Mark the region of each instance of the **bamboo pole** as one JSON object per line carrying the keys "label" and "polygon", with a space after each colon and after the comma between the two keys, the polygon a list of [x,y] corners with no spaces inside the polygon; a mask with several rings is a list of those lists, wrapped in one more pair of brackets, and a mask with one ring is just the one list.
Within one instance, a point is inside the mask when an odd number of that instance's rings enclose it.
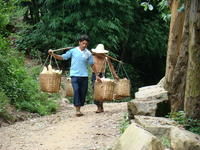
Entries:
{"label": "bamboo pole", "polygon": [[65,47],[67,48],[63,48],[52,50],[54,52],[59,51],[72,49],[74,47]]}
{"label": "bamboo pole", "polygon": [[[63,48],[52,50],[54,52],[59,51],[72,49],[74,47],[65,47],[67,48]],[[112,57],[108,55],[104,55],[107,57],[111,59],[120,63],[124,63],[123,62]]]}
{"label": "bamboo pole", "polygon": [[120,63],[124,63],[123,62],[114,58],[110,56],[107,55],[105,56],[111,59]]}

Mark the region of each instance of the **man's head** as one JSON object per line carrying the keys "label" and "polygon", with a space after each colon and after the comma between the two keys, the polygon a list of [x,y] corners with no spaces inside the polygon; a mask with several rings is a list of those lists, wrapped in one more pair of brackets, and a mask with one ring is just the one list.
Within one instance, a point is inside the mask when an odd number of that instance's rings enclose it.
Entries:
{"label": "man's head", "polygon": [[80,37],[78,39],[79,42],[81,42],[85,40],[86,41],[89,43],[90,39],[89,41],[89,36],[85,34],[86,35],[80,35]]}
{"label": "man's head", "polygon": [[84,51],[85,47],[86,49],[89,43],[89,37],[86,35],[81,35],[78,40],[79,42],[79,46],[82,51],[83,49]]}
{"label": "man's head", "polygon": [[104,49],[104,45],[102,44],[98,44],[96,48],[91,50],[93,51],[91,52],[98,54],[106,54],[110,51]]}

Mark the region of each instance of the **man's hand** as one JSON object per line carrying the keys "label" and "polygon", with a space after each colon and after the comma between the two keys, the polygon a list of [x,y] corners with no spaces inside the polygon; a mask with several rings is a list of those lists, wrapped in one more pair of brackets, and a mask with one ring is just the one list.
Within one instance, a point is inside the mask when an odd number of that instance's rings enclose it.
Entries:
{"label": "man's hand", "polygon": [[48,52],[49,55],[53,55],[53,50],[51,49],[49,49]]}
{"label": "man's hand", "polygon": [[96,78],[97,82],[101,82],[102,84],[102,81],[100,77],[98,76],[96,76]]}
{"label": "man's hand", "polygon": [[114,76],[115,80],[119,80],[120,78],[118,76]]}

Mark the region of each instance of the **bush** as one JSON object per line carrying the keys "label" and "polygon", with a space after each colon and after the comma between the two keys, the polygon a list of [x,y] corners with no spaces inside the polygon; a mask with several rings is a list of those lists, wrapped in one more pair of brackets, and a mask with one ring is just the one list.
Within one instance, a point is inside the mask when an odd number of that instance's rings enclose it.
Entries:
{"label": "bush", "polygon": [[9,99],[4,92],[3,89],[0,88],[0,118],[1,118],[7,121],[8,120],[13,120],[13,118],[10,114],[7,109],[9,108],[9,101],[10,103]]}
{"label": "bush", "polygon": [[33,113],[37,113],[43,116],[43,115],[47,115],[52,113],[55,112],[56,112],[58,106],[56,102],[49,100],[39,101],[41,100],[36,100],[32,101],[24,101],[17,103],[16,104],[17,108],[19,109],[28,111]]}
{"label": "bush", "polygon": [[120,133],[123,134],[124,132],[130,124],[130,121],[128,117],[128,113],[125,113],[123,119],[120,124]]}
{"label": "bush", "polygon": [[9,99],[8,98],[5,94],[1,88],[0,90],[0,116],[4,113],[6,112],[6,108],[9,103]]}
{"label": "bush", "polygon": [[57,107],[57,102],[51,99],[48,99],[48,95],[45,93],[41,93],[39,89],[38,82],[36,79],[36,75],[39,71],[39,67],[35,69],[34,67],[33,70],[35,71],[29,71],[33,74],[29,74],[26,69],[23,62],[24,62],[24,58],[20,53],[16,52],[12,49],[9,47],[8,42],[2,38],[0,38],[1,41],[3,41],[1,44],[2,49],[0,49],[0,76],[1,76],[0,80],[0,84],[3,91],[3,94],[1,91],[1,96],[4,97],[1,101],[0,108],[2,111],[5,110],[5,103],[9,103],[7,102],[5,97],[9,97],[7,98],[10,99],[10,103],[14,105],[19,109],[20,109],[36,113],[40,113],[38,114],[43,115],[49,114],[56,111]]}
{"label": "bush", "polygon": [[[7,38],[12,39],[9,32],[15,32],[11,30],[16,28],[16,24],[11,24],[17,20],[19,23],[19,17],[14,16],[16,20],[13,20],[14,15],[19,14],[17,5],[19,1],[12,1],[14,0],[6,1],[0,0],[0,67],[0,86],[1,84],[0,93],[0,115],[5,118],[6,114],[7,106],[10,103],[17,107],[17,108],[29,111],[38,113],[42,115],[48,114],[56,111],[57,106],[57,102],[52,100],[53,99],[48,99],[48,95],[40,92],[39,89],[36,78],[35,73],[31,76],[27,71],[24,64],[24,56],[15,49],[10,46],[12,41]],[[12,26],[12,29],[8,30],[8,26]],[[12,47],[17,46],[13,45]]]}
{"label": "bush", "polygon": [[31,77],[27,75],[26,74],[26,78],[19,84],[19,86],[21,90],[21,94],[18,98],[18,99],[15,103],[17,107],[17,108],[35,113],[39,113],[41,115],[45,115],[50,114],[53,112],[55,112],[58,106],[58,105],[54,98],[54,100],[49,98],[48,94],[44,93],[42,93],[39,89],[38,81],[36,79],[36,74],[39,75],[38,70],[41,68],[37,67],[35,67],[30,70],[34,70],[31,75],[33,76]]}
{"label": "bush", "polygon": [[185,127],[185,129],[190,131],[192,132],[200,135],[200,120],[196,119],[186,118],[185,116],[185,112],[181,111],[177,112],[170,113],[168,117],[174,120]]}

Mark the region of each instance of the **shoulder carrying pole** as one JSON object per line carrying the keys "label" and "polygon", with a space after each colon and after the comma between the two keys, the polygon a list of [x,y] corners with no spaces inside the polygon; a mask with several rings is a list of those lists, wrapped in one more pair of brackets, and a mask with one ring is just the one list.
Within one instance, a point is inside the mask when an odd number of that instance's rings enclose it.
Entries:
{"label": "shoulder carrying pole", "polygon": [[111,59],[120,63],[124,63],[123,62],[112,57],[108,55],[105,56]]}
{"label": "shoulder carrying pole", "polygon": [[72,49],[74,47],[65,47],[67,48],[63,48],[52,50],[54,52],[59,51]]}

